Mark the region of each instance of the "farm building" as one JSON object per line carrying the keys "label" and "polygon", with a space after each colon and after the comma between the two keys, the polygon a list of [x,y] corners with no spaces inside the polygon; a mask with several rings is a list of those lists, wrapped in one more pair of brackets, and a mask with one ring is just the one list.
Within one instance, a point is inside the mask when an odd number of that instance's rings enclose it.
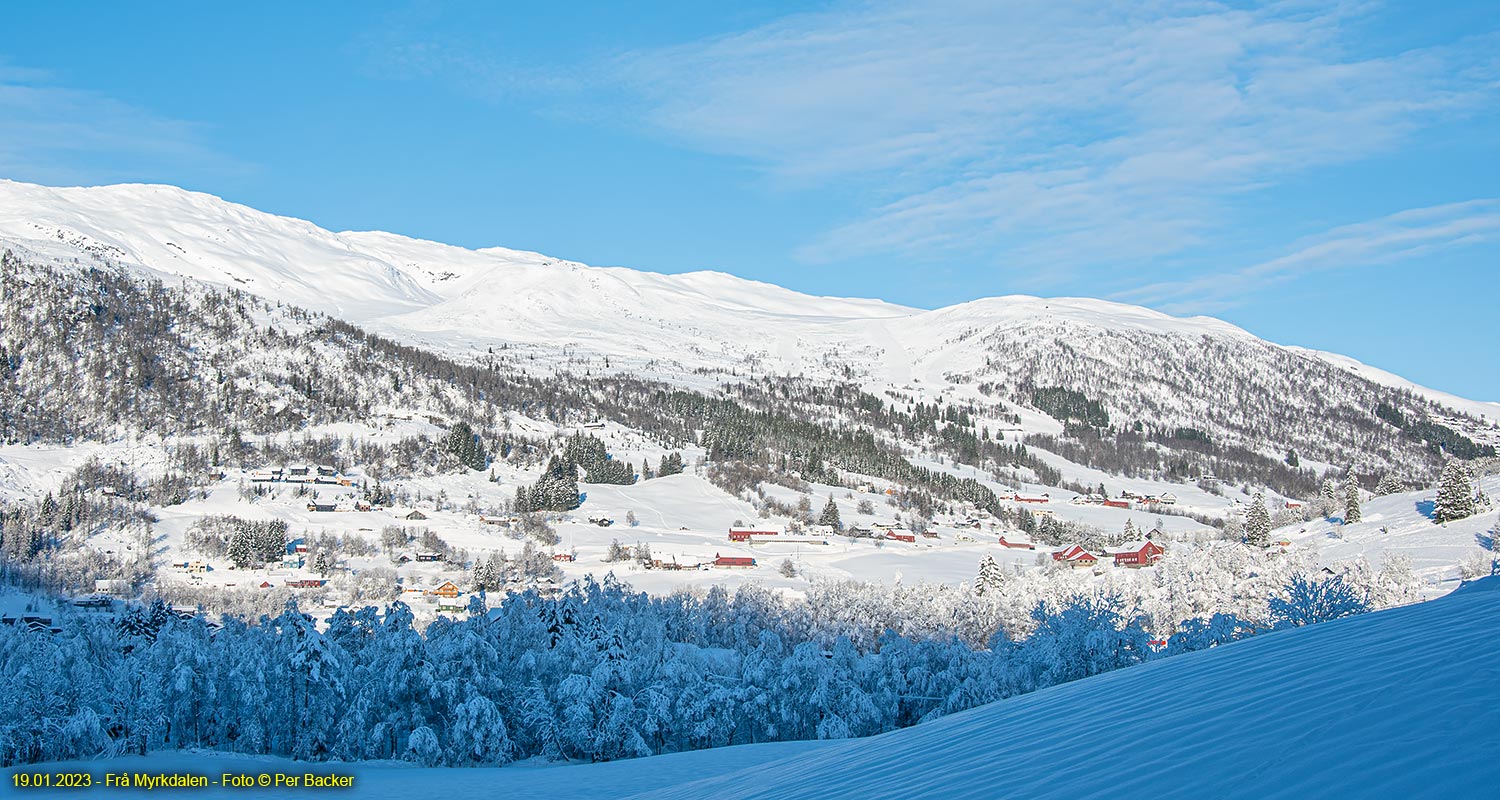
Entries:
{"label": "farm building", "polygon": [[1020,549],[1035,550],[1035,544],[1028,541],[1024,541],[1017,538],[1012,539],[1002,534],[997,541],[1003,547],[1014,549]]}
{"label": "farm building", "polygon": [[729,540],[736,542],[747,542],[752,541],[756,538],[772,537],[781,535],[779,531],[770,529],[742,529],[730,528],[728,534]]}
{"label": "farm building", "polygon": [[731,556],[727,557],[716,554],[713,564],[714,567],[725,568],[752,568],[756,566],[756,559],[749,557],[737,557]]}
{"label": "farm building", "polygon": [[1163,557],[1165,548],[1153,541],[1147,540],[1126,545],[1121,549],[1112,554],[1116,566],[1135,568],[1151,566]]}
{"label": "farm building", "polygon": [[1098,561],[1097,557],[1079,545],[1074,545],[1066,549],[1053,552],[1051,557],[1056,561],[1063,562],[1072,567],[1091,567],[1096,565]]}

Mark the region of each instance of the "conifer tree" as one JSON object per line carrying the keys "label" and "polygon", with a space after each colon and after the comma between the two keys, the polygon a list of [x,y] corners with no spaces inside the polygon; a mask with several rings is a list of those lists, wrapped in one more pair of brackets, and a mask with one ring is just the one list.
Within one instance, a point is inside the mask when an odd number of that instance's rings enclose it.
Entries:
{"label": "conifer tree", "polygon": [[1321,489],[1321,502],[1322,512],[1325,517],[1331,515],[1340,505],[1337,487],[1334,481],[1331,477],[1325,477]]}
{"label": "conifer tree", "polygon": [[1271,520],[1261,493],[1257,493],[1247,514],[1244,528],[1245,542],[1252,546],[1263,547],[1269,543],[1269,535],[1271,528]]}
{"label": "conifer tree", "polygon": [[1382,476],[1375,490],[1376,496],[1386,496],[1406,491],[1407,487],[1398,479],[1393,474],[1388,472]]}
{"label": "conifer tree", "polygon": [[842,531],[843,527],[837,506],[831,494],[830,494],[818,520],[819,524],[831,526],[836,531]]}
{"label": "conifer tree", "polygon": [[1434,510],[1434,522],[1442,523],[1471,516],[1475,511],[1472,485],[1468,471],[1463,463],[1451,459],[1444,468],[1439,485]]}
{"label": "conifer tree", "polygon": [[1344,525],[1361,522],[1360,488],[1352,473],[1351,473],[1345,487],[1344,494],[1344,500],[1345,506],[1343,520]]}
{"label": "conifer tree", "polygon": [[998,589],[1003,579],[1003,573],[991,555],[986,554],[981,561],[974,588],[974,594],[982,596],[989,594]]}

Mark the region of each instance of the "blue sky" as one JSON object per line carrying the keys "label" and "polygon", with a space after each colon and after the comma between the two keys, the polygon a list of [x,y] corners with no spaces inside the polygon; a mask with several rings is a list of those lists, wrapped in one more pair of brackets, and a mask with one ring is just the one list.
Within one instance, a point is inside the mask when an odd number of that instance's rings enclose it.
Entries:
{"label": "blue sky", "polygon": [[52,184],[169,182],[338,229],[381,229],[468,246],[508,245],[590,263],[672,272],[712,268],[820,294],[873,296],[926,308],[1005,293],[1093,296],[1224,318],[1274,341],[1342,352],[1431,386],[1480,399],[1500,399],[1495,323],[1500,283],[1500,20],[1490,3],[957,2],[560,3],[483,2],[8,4],[0,56],[0,176]]}

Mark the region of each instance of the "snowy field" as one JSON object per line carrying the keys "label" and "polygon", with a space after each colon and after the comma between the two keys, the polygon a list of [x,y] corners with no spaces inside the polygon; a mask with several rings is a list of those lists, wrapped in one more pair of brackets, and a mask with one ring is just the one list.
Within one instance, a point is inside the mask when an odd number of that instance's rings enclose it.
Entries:
{"label": "snowy field", "polygon": [[[1491,796],[1491,765],[1500,737],[1493,710],[1500,702],[1500,639],[1490,634],[1500,619],[1500,579],[1485,579],[1439,600],[1257,637],[1064,684],[869,739],[742,746],[601,764],[429,770],[398,764],[310,764],[216,753],[168,753],[100,761],[45,764],[7,771],[6,788],[14,772],[187,772],[204,775],[282,773],[352,774],[355,786],[340,797],[406,798],[436,791],[485,797],[630,798],[745,800],[1049,797],[1245,798],[1347,796],[1381,798]],[[243,790],[211,788],[193,796],[237,797]],[[276,797],[322,797],[327,792],[283,790]]]}

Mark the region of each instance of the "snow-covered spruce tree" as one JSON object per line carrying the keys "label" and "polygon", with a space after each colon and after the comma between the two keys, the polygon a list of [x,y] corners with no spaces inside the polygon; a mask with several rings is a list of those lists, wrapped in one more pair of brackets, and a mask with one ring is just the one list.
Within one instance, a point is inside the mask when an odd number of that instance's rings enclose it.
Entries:
{"label": "snow-covered spruce tree", "polygon": [[1320,506],[1323,517],[1330,516],[1343,505],[1340,501],[1336,483],[1331,477],[1325,477],[1320,491]]}
{"label": "snow-covered spruce tree", "polygon": [[1262,547],[1269,543],[1269,535],[1272,525],[1270,516],[1261,493],[1257,493],[1246,516],[1244,529],[1245,542],[1251,546]]}
{"label": "snow-covered spruce tree", "polygon": [[1362,515],[1360,503],[1360,487],[1351,472],[1349,479],[1344,488],[1344,507],[1343,525],[1361,522]]}
{"label": "snow-covered spruce tree", "polygon": [[974,586],[974,594],[981,596],[990,594],[999,588],[1003,580],[1003,574],[997,563],[992,556],[987,554],[981,561],[977,577]]}
{"label": "snow-covered spruce tree", "polygon": [[472,470],[485,470],[488,460],[477,437],[467,423],[459,420],[449,431],[444,441],[445,448],[458,459],[461,464]]}
{"label": "snow-covered spruce tree", "polygon": [[1470,517],[1474,512],[1473,489],[1467,467],[1457,460],[1450,460],[1443,470],[1438,488],[1434,511],[1434,521],[1441,524],[1450,521]]}
{"label": "snow-covered spruce tree", "polygon": [[1392,473],[1386,472],[1377,485],[1375,491],[1375,495],[1381,497],[1406,491],[1407,487],[1397,478]]}
{"label": "snow-covered spruce tree", "polygon": [[682,456],[678,453],[674,452],[663,456],[656,474],[661,477],[682,473],[684,466]]}
{"label": "snow-covered spruce tree", "polygon": [[843,527],[838,508],[832,495],[830,494],[818,520],[818,524],[831,526],[836,531],[842,531]]}

